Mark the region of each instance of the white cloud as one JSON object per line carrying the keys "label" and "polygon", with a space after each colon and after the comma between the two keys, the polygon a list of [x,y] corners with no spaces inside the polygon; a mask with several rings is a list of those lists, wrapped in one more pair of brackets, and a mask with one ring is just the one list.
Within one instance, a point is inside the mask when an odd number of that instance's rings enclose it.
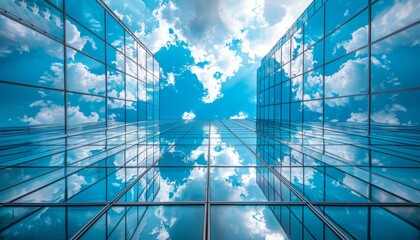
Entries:
{"label": "white cloud", "polygon": [[167,75],[167,80],[165,86],[175,86],[176,81],[175,78],[175,74],[173,72],[169,72]]}
{"label": "white cloud", "polygon": [[72,91],[73,90],[85,92],[86,90],[93,94],[99,94],[105,90],[105,74],[100,74],[98,75],[90,72],[89,67],[79,62],[74,63],[69,61],[67,64],[67,76],[71,81],[70,86]]}
{"label": "white cloud", "polygon": [[240,111],[239,113],[230,117],[230,119],[244,119],[248,118],[248,114],[243,112],[244,111]]}
{"label": "white cloud", "polygon": [[[144,26],[136,34],[149,45],[154,53],[161,48],[174,45],[179,41],[187,42],[187,47],[191,52],[194,62],[189,68],[192,73],[196,75],[204,90],[201,100],[206,103],[211,103],[223,97],[222,85],[239,71],[243,65],[244,56],[252,62],[258,57],[262,57],[295,20],[305,7],[309,4],[309,0],[302,1],[298,3],[279,2],[271,0],[262,1],[258,0],[237,0],[229,1],[217,0],[213,1],[199,0],[188,0],[181,3],[177,1],[169,1],[153,11],[153,16],[157,21],[157,27],[148,32]],[[232,50],[231,45],[234,40],[238,42],[239,51]]]}
{"label": "white cloud", "polygon": [[[88,36],[82,36],[80,31],[78,30],[76,26],[67,20],[66,21],[66,40],[68,44],[76,48],[76,49],[83,50],[84,47],[88,41],[93,49],[97,49],[96,45],[92,38]],[[68,55],[68,57],[74,59],[74,55],[77,53],[74,51],[70,51]]]}
{"label": "white cloud", "polygon": [[184,112],[182,116],[182,119],[185,120],[191,120],[195,119],[196,115],[191,111],[189,112]]}
{"label": "white cloud", "polygon": [[53,103],[51,101],[39,100],[29,105],[29,107],[41,107],[34,117],[28,117],[26,114],[21,120],[22,122],[29,123],[29,125],[52,124],[64,124],[64,107]]}
{"label": "white cloud", "polygon": [[71,106],[67,108],[68,118],[68,120],[69,124],[74,125],[88,123],[94,122],[98,122],[99,121],[99,117],[98,113],[94,112],[92,112],[88,115],[86,115],[82,112],[80,110],[80,106],[74,106],[76,107]]}

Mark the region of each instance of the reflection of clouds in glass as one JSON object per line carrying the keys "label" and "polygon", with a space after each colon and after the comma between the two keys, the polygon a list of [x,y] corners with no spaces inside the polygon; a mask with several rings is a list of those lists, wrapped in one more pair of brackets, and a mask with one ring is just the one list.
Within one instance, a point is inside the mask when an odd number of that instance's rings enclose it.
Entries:
{"label": "reflection of clouds in glass", "polygon": [[155,216],[158,220],[160,222],[159,225],[152,229],[151,235],[154,236],[157,234],[156,239],[159,240],[165,240],[170,238],[170,236],[169,232],[170,228],[174,226],[174,225],[178,220],[178,218],[172,217],[167,217],[167,214],[164,213],[164,207],[160,206],[161,207],[156,207],[154,214]]}
{"label": "reflection of clouds in glass", "polygon": [[[72,83],[72,87],[76,90],[82,91],[83,92],[87,91],[92,94],[102,94],[104,88],[105,74],[98,75],[90,72],[89,67],[80,62],[68,62],[67,65],[67,73],[68,79],[71,79]],[[68,52],[73,52],[72,50]]]}
{"label": "reflection of clouds in glass", "polygon": [[[407,110],[404,106],[395,103],[391,105],[388,104],[384,106],[382,110],[376,111],[372,113],[371,117],[374,122],[381,123],[399,125],[401,124],[400,121],[397,116],[397,112],[407,112]],[[410,125],[410,122],[406,123],[406,124]]]}
{"label": "reflection of clouds in glass", "polygon": [[[327,96],[344,96],[353,94],[365,89],[367,76],[366,77],[367,67],[367,58],[358,58],[356,59],[351,59],[341,64],[338,71],[329,76],[325,76],[325,91]],[[348,99],[344,98],[345,99],[338,99],[330,101],[326,101],[327,104],[332,107],[335,106],[343,106],[348,103]]]}
{"label": "reflection of clouds in glass", "polygon": [[374,4],[371,11],[375,12],[376,8],[383,10],[375,14],[372,21],[372,39],[373,41],[392,32],[396,30],[404,27],[414,22],[419,20],[418,12],[420,11],[420,1],[414,0],[396,0],[394,1],[379,1]]}
{"label": "reflection of clouds in glass", "polygon": [[[66,21],[66,43],[82,51],[84,47],[88,41],[91,45],[92,49],[97,49],[96,45],[94,41],[91,37],[87,36],[81,36],[81,32],[76,28],[78,27],[67,20]],[[77,53],[72,51],[68,53],[68,57],[74,60],[74,55]]]}
{"label": "reflection of clouds in glass", "polygon": [[358,113],[353,112],[350,114],[350,118],[349,118],[345,121],[350,122],[366,122],[368,118],[367,112],[356,112]]}
{"label": "reflection of clouds in glass", "polygon": [[70,106],[67,108],[68,120],[68,121],[75,125],[77,124],[81,124],[93,122],[97,122],[99,121],[99,117],[98,113],[94,112],[92,112],[88,115],[80,111],[80,106],[74,106],[76,107]]}
{"label": "reflection of clouds in glass", "polygon": [[26,113],[21,120],[22,122],[29,123],[29,125],[52,124],[63,124],[64,120],[64,108],[62,105],[58,105],[49,100],[41,99],[34,102],[29,105],[30,108],[36,107],[40,107],[39,111],[38,111],[34,117],[27,116]]}
{"label": "reflection of clouds in glass", "polygon": [[218,231],[212,235],[228,236],[234,239],[254,239],[279,240],[286,239],[285,234],[270,209],[266,206],[222,207],[219,206],[215,207],[213,205],[211,213],[213,231]]}
{"label": "reflection of clouds in glass", "polygon": [[40,49],[44,52],[51,56],[55,57],[59,59],[63,59],[63,50],[62,46],[49,38],[42,35],[37,32],[30,29],[18,23],[3,16],[0,16],[0,38],[4,40],[0,46],[0,57],[5,57],[10,54],[17,53],[21,54],[25,52],[29,52],[35,49]]}
{"label": "reflection of clouds in glass", "polygon": [[[351,39],[341,42],[337,43],[334,48],[332,54],[335,55],[337,50],[339,50],[341,47],[345,49],[347,54],[348,53],[366,44],[367,44],[368,40],[368,27],[367,25],[363,27],[362,27],[351,33]],[[360,54],[358,50],[355,55],[356,57]]]}

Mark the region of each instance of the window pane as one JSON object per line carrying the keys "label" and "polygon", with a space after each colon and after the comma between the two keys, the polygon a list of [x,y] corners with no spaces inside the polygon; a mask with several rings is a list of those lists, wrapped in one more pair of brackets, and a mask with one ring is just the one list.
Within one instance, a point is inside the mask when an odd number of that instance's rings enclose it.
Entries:
{"label": "window pane", "polygon": [[311,46],[323,38],[324,34],[324,28],[323,30],[324,22],[324,11],[323,7],[319,10],[305,23],[304,28],[304,33],[305,33],[304,37],[304,41],[305,49],[309,48]]}
{"label": "window pane", "polygon": [[[24,21],[29,24],[38,28],[61,40],[63,40],[64,33],[63,30],[63,17],[62,13],[45,1],[39,0],[28,0],[24,1],[0,1],[0,8],[9,13]],[[18,30],[19,28],[15,29]]]}
{"label": "window pane", "polygon": [[104,13],[105,15],[104,9],[100,6],[98,2],[94,0],[85,0],[81,1],[77,0],[66,0],[66,13],[75,19],[77,19],[83,26],[97,34],[100,38],[104,39]]}
{"label": "window pane", "polygon": [[[335,61],[329,64],[325,68],[325,97],[332,97],[343,96],[367,92],[368,86],[368,59],[366,55],[359,53],[355,53],[346,56]],[[365,52],[366,49],[364,49],[359,52]]]}
{"label": "window pane", "polygon": [[70,48],[67,48],[67,89],[71,91],[75,91],[85,93],[101,95],[105,95],[105,66],[101,63],[74,50]]}
{"label": "window pane", "polygon": [[[2,80],[40,86],[51,87],[60,89],[64,89],[63,52],[64,48],[61,44],[22,25],[3,16],[0,16],[0,24],[2,31],[0,34],[0,79]],[[24,65],[25,69],[21,70]]]}
{"label": "window pane", "polygon": [[371,33],[372,41],[376,41],[378,39],[420,20],[419,11],[420,13],[420,2],[411,0],[403,0],[391,1],[379,0],[372,5],[372,28]]}
{"label": "window pane", "polygon": [[60,127],[64,127],[64,109],[63,105],[64,101],[64,96],[63,92],[30,87],[20,86],[0,83],[0,108],[2,113],[0,115],[0,127],[23,126],[30,126],[51,124]]}
{"label": "window pane", "polygon": [[108,98],[108,120],[110,123],[115,122],[125,122],[125,101],[123,100],[111,99],[113,98]]}
{"label": "window pane", "polygon": [[420,86],[419,78],[420,74],[420,70],[418,66],[419,62],[418,58],[420,55],[420,45],[415,43],[420,42],[420,25],[415,26],[381,41],[372,45],[371,55],[371,76],[372,92],[409,88],[414,88]]}
{"label": "window pane", "polygon": [[105,98],[87,95],[68,93],[67,98],[68,98],[67,107],[67,121],[69,126],[75,126],[81,124],[101,123],[104,124],[105,120]]}
{"label": "window pane", "polygon": [[339,26],[352,17],[366,6],[369,0],[355,0],[351,1],[343,0],[329,0],[326,4],[326,20],[325,24],[326,28],[326,34],[330,33],[333,30]]}
{"label": "window pane", "polygon": [[125,87],[124,74],[118,71],[111,68],[108,68],[107,77],[108,97],[118,98],[123,99],[125,99]]}
{"label": "window pane", "polygon": [[368,13],[366,9],[365,11],[360,14],[347,23],[336,31],[330,35],[326,37],[325,42],[325,61],[328,62],[336,58],[359,48],[368,44]]}
{"label": "window pane", "polygon": [[66,22],[66,43],[71,46],[81,51],[86,53],[100,61],[105,61],[105,45],[103,41],[81,26],[67,17]]}

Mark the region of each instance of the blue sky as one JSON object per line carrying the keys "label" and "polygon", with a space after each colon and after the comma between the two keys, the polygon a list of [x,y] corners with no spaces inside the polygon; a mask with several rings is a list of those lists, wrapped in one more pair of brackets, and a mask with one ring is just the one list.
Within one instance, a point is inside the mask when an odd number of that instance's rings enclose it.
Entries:
{"label": "blue sky", "polygon": [[161,82],[161,99],[160,106],[162,119],[187,119],[194,118],[198,119],[233,118],[256,118],[256,70],[259,66],[260,60],[293,23],[299,15],[311,1],[307,0],[297,1],[262,0],[216,0],[212,1],[202,0],[137,0],[129,1],[107,0],[105,1],[114,12],[131,30],[155,55],[160,64],[162,77]]}

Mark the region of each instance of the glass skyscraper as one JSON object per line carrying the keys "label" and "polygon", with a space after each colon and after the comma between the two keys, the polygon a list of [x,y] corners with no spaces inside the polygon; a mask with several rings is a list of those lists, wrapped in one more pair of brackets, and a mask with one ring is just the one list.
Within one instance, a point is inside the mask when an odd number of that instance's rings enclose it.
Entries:
{"label": "glass skyscraper", "polygon": [[419,97],[419,76],[420,36],[419,21],[420,3],[414,0],[388,1],[359,0],[351,1],[338,0],[314,1],[262,61],[257,73],[257,120],[159,120],[160,67],[153,55],[115,15],[102,0],[3,0],[0,6],[0,239],[306,239],[420,239],[420,232]]}
{"label": "glass skyscraper", "polygon": [[[271,166],[269,171],[259,171],[257,180],[268,200],[283,204],[269,206],[286,233],[291,239],[419,239],[420,218],[419,203],[420,198],[419,139],[420,109],[419,104],[420,84],[419,77],[420,35],[419,20],[420,2],[407,0],[395,1],[369,1],[319,0],[312,3],[262,60],[257,73],[258,82],[257,121],[256,130],[258,134],[257,153],[265,165]],[[302,206],[295,206],[294,202],[303,202]]]}

